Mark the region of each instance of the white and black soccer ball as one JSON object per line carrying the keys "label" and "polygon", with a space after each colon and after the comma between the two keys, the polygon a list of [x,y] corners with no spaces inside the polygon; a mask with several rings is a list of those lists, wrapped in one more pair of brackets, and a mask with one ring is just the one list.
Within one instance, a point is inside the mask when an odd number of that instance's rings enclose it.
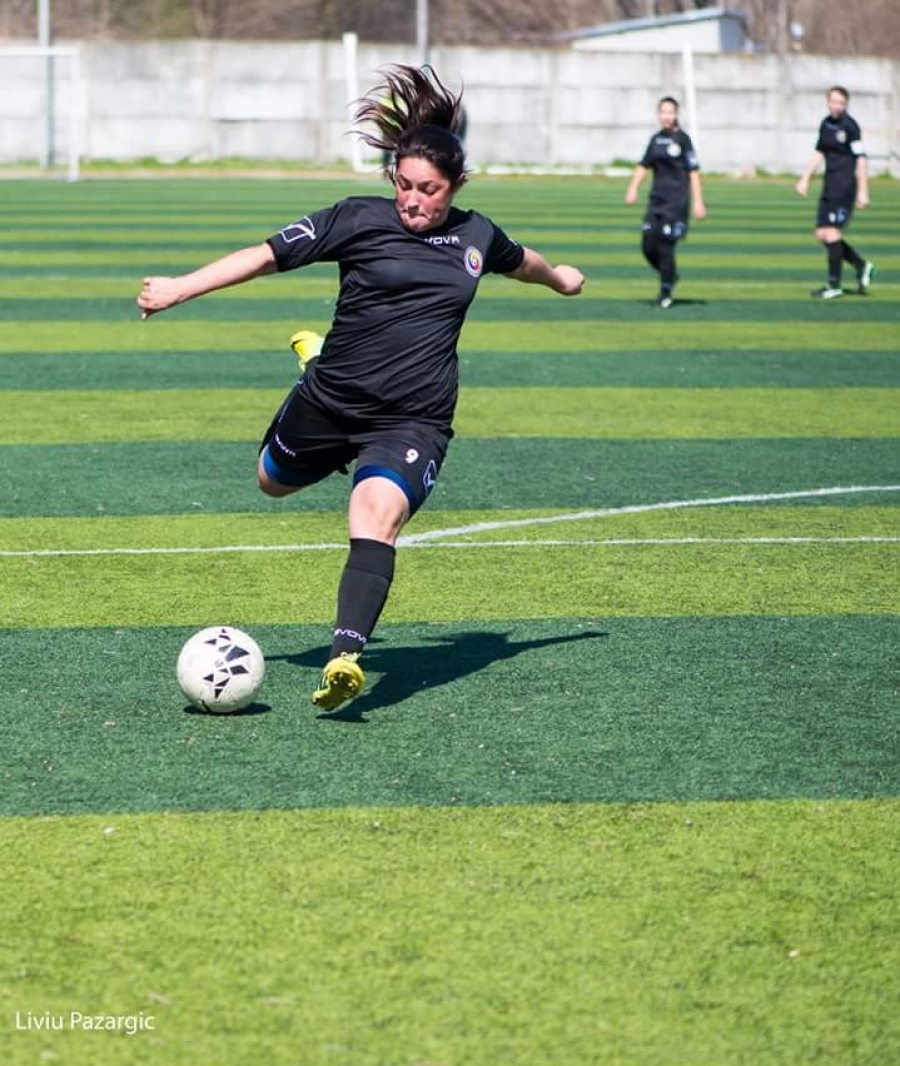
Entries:
{"label": "white and black soccer ball", "polygon": [[265,671],[265,662],[262,652],[254,640],[241,630],[228,626],[216,626],[201,630],[188,639],[178,657],[176,672],[178,683],[185,697],[197,708],[208,711],[225,713],[242,709],[252,703],[261,687]]}

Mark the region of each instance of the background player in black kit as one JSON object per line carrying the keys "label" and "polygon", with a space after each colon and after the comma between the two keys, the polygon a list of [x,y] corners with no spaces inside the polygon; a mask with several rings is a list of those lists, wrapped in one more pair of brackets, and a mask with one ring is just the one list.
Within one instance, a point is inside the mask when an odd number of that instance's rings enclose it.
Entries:
{"label": "background player in black kit", "polygon": [[843,260],[849,262],[856,271],[859,294],[867,294],[875,272],[874,263],[863,259],[843,238],[843,230],[849,223],[855,205],[863,209],[869,204],[867,164],[860,127],[846,110],[850,95],[842,86],[832,86],[827,95],[829,114],[821,123],[816,148],[805,171],[795,187],[802,197],[807,197],[810,181],[824,158],[825,174],[818,210],[815,237],[824,244],[827,255],[827,284],[811,294],[819,299],[833,299],[843,295],[841,280]]}
{"label": "background player in black kit", "polygon": [[640,164],[636,167],[626,193],[626,204],[636,203],[639,187],[648,171],[654,172],[648,208],[643,224],[642,250],[647,261],[660,275],[660,288],[657,305],[665,310],[672,305],[672,294],[678,279],[675,258],[675,244],[687,234],[690,206],[697,221],[706,218],[706,209],[703,201],[698,160],[690,138],[678,125],[679,105],[675,99],[667,96],[659,101],[659,116],[661,128],[650,140]]}
{"label": "background player in black kit", "polygon": [[258,464],[258,484],[268,496],[287,496],[355,462],[349,506],[350,552],[340,581],[332,651],[313,702],[330,711],[361,691],[365,679],[358,661],[384,606],[394,574],[395,541],[406,522],[424,502],[435,483],[448,446],[457,395],[457,340],[482,273],[497,272],[520,281],[544,285],[563,295],[578,295],[585,279],[573,266],[551,266],[537,253],[516,243],[484,215],[455,208],[452,199],[466,181],[465,154],[457,134],[461,100],[445,88],[431,69],[394,66],[385,73],[386,81],[361,100],[356,120],[373,124],[376,131],[359,134],[373,147],[390,150],[393,197],[355,196],[304,216],[264,242],[236,252],[184,276],[146,278],[137,301],[144,318],[189,299],[262,275],[324,261],[337,261],[340,271],[340,291],[333,321],[321,351],[283,403],[263,441]]}

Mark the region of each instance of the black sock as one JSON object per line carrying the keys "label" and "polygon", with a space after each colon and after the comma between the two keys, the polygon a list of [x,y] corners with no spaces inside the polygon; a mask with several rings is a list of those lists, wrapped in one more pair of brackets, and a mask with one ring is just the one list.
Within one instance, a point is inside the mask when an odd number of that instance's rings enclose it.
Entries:
{"label": "black sock", "polygon": [[828,285],[834,288],[839,288],[841,284],[842,263],[843,255],[843,241],[839,241],[827,243],[826,248],[828,260]]}
{"label": "black sock", "polygon": [[670,295],[676,280],[675,251],[675,244],[670,241],[660,241],[659,252],[661,283],[661,289],[664,294]]}
{"label": "black sock", "polygon": [[388,596],[394,573],[395,549],[391,545],[371,539],[350,538],[350,550],[339,585],[337,619],[333,635],[331,659],[345,652],[361,652],[377,622]]}
{"label": "black sock", "polygon": [[864,260],[846,240],[841,240],[842,250],[842,255],[843,259],[851,264],[857,271],[862,270],[865,264]]}

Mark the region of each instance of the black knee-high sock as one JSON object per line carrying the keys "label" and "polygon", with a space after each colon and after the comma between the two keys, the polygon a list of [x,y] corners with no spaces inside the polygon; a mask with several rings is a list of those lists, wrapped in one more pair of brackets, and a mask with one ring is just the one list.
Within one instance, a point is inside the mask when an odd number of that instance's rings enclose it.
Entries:
{"label": "black knee-high sock", "polygon": [[654,270],[659,271],[660,267],[659,254],[658,250],[659,246],[659,242],[657,236],[652,231],[648,230],[643,233],[642,240],[642,251],[645,258],[649,264]]}
{"label": "black knee-high sock", "polygon": [[394,575],[395,549],[390,544],[363,538],[351,538],[350,550],[339,585],[337,619],[333,635],[332,659],[344,652],[361,652],[376,624],[386,601]]}
{"label": "black knee-high sock", "polygon": [[829,285],[835,288],[839,288],[841,284],[842,265],[843,253],[843,242],[840,240],[828,243],[827,242],[826,247],[828,262],[828,281]]}
{"label": "black knee-high sock", "polygon": [[675,251],[675,244],[671,241],[660,241],[659,248],[659,253],[661,284],[661,288],[663,292],[670,294],[675,284],[676,276]]}
{"label": "black knee-high sock", "polygon": [[841,240],[843,260],[848,262],[857,270],[861,270],[865,264],[864,259],[859,254],[846,240]]}

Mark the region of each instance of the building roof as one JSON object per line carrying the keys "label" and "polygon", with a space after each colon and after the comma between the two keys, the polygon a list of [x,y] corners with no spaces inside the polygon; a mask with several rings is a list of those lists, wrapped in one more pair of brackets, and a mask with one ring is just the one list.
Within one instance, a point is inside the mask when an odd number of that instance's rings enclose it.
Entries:
{"label": "building roof", "polygon": [[716,6],[670,15],[615,21],[555,35],[560,40],[576,40],[588,37],[611,36],[645,30],[672,27],[679,27],[689,24],[712,20],[736,20],[746,27],[746,18],[743,13]]}

